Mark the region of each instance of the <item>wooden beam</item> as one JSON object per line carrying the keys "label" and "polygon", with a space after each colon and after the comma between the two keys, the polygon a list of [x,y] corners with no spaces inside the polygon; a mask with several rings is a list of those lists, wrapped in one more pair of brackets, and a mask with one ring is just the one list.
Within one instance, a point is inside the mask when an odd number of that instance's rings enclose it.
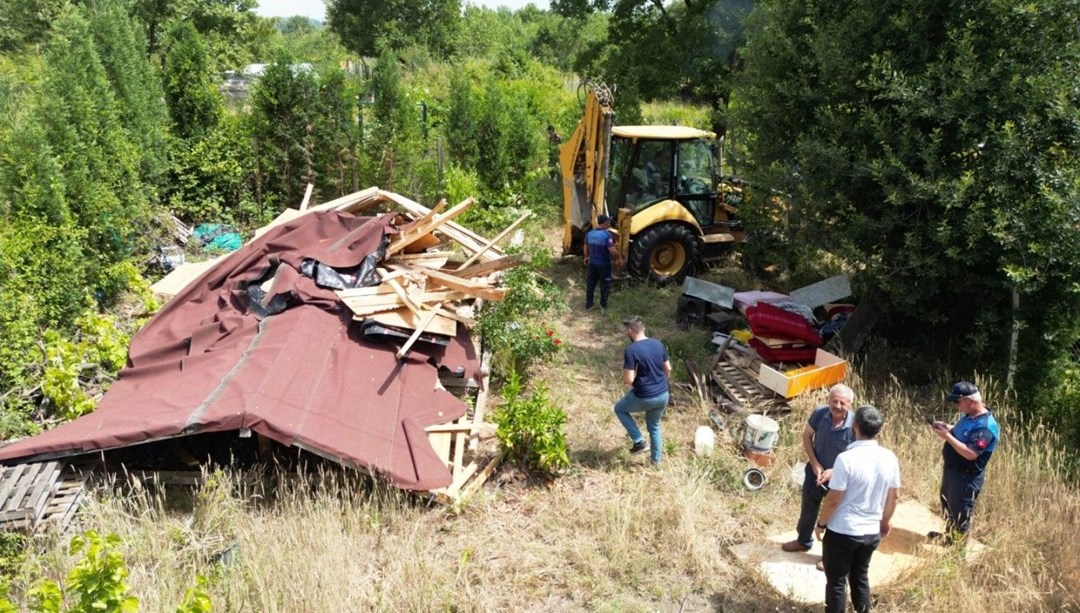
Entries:
{"label": "wooden beam", "polygon": [[532,211],[526,211],[525,213],[492,239],[481,249],[475,253],[456,270],[461,271],[477,260],[481,255],[489,250],[508,235],[531,216]]}
{"label": "wooden beam", "polygon": [[475,449],[479,443],[479,437],[480,425],[482,424],[488,399],[490,379],[490,363],[492,356],[490,352],[484,352],[481,359],[480,366],[482,374],[480,385],[475,404],[473,419],[473,427],[470,432],[469,445],[469,449]]}
{"label": "wooden beam", "polygon": [[520,264],[530,262],[532,257],[528,254],[521,253],[502,257],[497,259],[473,265],[467,268],[461,268],[447,273],[460,278],[470,278],[504,269],[511,268]]}
{"label": "wooden beam", "polygon": [[441,314],[441,306],[437,306],[426,314],[407,341],[403,344],[396,354],[399,360],[404,358],[413,345],[432,322],[436,316]]}
{"label": "wooden beam", "polygon": [[452,275],[432,270],[421,269],[427,276],[429,280],[439,285],[453,289],[469,295],[487,300],[500,301],[505,298],[506,290],[493,288],[487,285],[475,283]]}
{"label": "wooden beam", "polygon": [[[440,231],[454,240],[470,253],[474,253],[480,250],[487,241],[466,228],[453,222],[447,222]],[[379,195],[381,199],[392,202],[407,211],[416,215],[425,215],[429,210],[422,205],[396,193],[379,190]],[[486,261],[507,255],[497,248],[493,247],[481,256],[481,260]]]}
{"label": "wooden beam", "polygon": [[504,458],[506,452],[501,452],[493,458],[484,469],[477,474],[467,485],[462,487],[460,498],[468,497],[481,487],[494,472]]}
{"label": "wooden beam", "polygon": [[379,195],[381,191],[378,187],[373,186],[363,190],[349,194],[327,202],[314,206],[309,206],[306,212],[313,212],[329,210],[344,210],[350,212],[355,212],[351,207],[365,208],[380,201]]}
{"label": "wooden beam", "polygon": [[306,189],[305,194],[301,203],[299,209],[302,212],[306,210],[309,204],[313,191],[314,184],[308,182]]}
{"label": "wooden beam", "polygon": [[437,229],[464,212],[475,203],[475,199],[468,198],[442,214],[435,214],[426,222],[413,225],[408,232],[395,239],[387,248],[386,252],[388,256],[393,255]]}
{"label": "wooden beam", "polygon": [[422,315],[422,311],[419,306],[415,303],[396,279],[390,279],[384,282],[389,284],[402,300],[407,308],[419,317]]}

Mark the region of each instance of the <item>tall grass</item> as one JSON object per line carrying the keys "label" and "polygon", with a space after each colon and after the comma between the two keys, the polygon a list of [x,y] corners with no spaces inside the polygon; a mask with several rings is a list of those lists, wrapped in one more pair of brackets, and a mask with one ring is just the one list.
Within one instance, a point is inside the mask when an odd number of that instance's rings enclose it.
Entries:
{"label": "tall grass", "polygon": [[[216,473],[198,490],[106,489],[81,514],[82,527],[120,534],[133,593],[141,598],[143,611],[172,611],[196,575],[210,576],[209,591],[217,611],[739,611],[817,611],[787,601],[727,553],[727,546],[794,529],[799,503],[798,490],[789,486],[791,465],[803,459],[798,434],[810,410],[825,399],[821,390],[793,400],[765,489],[750,493],[739,483],[747,462],[736,452],[742,420],[732,417],[711,459],[693,456],[694,429],[707,423],[708,406],[690,390],[679,388],[662,424],[668,451],[659,470],[627,452],[629,443],[611,410],[621,392],[622,317],[634,311],[645,316],[649,333],[668,342],[674,358],[707,356],[707,334],[673,328],[675,290],[617,285],[609,312],[570,312],[559,325],[569,349],[535,375],[550,384],[552,401],[568,411],[567,434],[573,467],[548,487],[531,487],[498,479],[457,510],[433,506],[336,470]],[[1050,425],[1023,420],[1013,400],[991,381],[979,381],[1002,424],[1002,440],[988,468],[986,487],[976,509],[973,537],[989,546],[981,556],[968,560],[961,551],[927,556],[899,582],[874,588],[878,612],[935,611],[973,613],[1080,610],[1080,564],[1072,548],[1080,516],[1080,496],[1063,471],[1068,459]],[[871,378],[861,371],[848,377],[860,403],[873,403],[887,414],[881,441],[900,457],[904,496],[937,508],[941,443],[924,423],[926,413],[946,418],[952,409],[942,402],[947,379],[916,389],[887,376]],[[63,577],[71,563],[58,536],[37,536],[12,585],[17,600],[37,575]],[[573,287],[567,300],[581,304],[580,286]],[[558,268],[552,276],[570,278],[579,272]]]}

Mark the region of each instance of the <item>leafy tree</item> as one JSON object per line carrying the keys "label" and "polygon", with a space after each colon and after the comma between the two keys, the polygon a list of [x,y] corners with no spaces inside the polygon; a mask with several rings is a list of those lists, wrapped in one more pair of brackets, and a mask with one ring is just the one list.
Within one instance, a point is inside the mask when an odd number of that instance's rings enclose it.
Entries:
{"label": "leafy tree", "polygon": [[78,9],[67,9],[57,20],[53,35],[47,47],[40,117],[52,149],[62,168],[67,204],[79,226],[88,231],[87,254],[100,266],[133,252],[135,238],[149,235],[148,189],[140,177],[140,150],[130,137],[121,120],[116,97],[97,49],[89,22]]}
{"label": "leafy tree", "polygon": [[215,86],[215,79],[210,69],[210,61],[201,37],[191,23],[185,21],[176,23],[169,33],[169,41],[164,63],[164,96],[172,123],[172,134],[185,139],[204,135],[215,127],[222,113],[222,99]]}
{"label": "leafy tree", "polygon": [[29,45],[40,43],[46,39],[53,19],[58,15],[64,4],[63,0],[0,0],[0,52],[18,51]]}
{"label": "leafy tree", "polygon": [[577,65],[578,73],[599,77],[618,87],[620,122],[637,121],[636,102],[678,97],[691,102],[706,104],[713,110],[712,129],[722,136],[726,131],[727,109],[732,87],[732,76],[737,66],[737,50],[746,39],[742,21],[755,5],[754,0],[721,0],[714,2],[687,0],[667,4],[652,0],[554,0],[552,9],[565,17],[581,17],[597,10],[611,10],[606,44],[594,45],[591,52],[582,55],[596,59]]}
{"label": "leafy tree", "polygon": [[378,41],[385,41],[392,49],[399,50],[413,44],[419,44],[442,56],[449,55],[460,22],[461,0],[327,0],[327,17],[329,26],[339,37],[348,49],[362,56],[372,57],[378,55]]}
{"label": "leafy tree", "polygon": [[300,202],[307,182],[315,182],[317,173],[313,159],[315,150],[314,127],[319,112],[316,77],[309,71],[295,69],[288,58],[281,58],[269,66],[257,84],[252,96],[252,130],[257,167],[257,190],[261,204],[274,211],[282,204],[292,205]]}
{"label": "leafy tree", "polygon": [[[1080,235],[1076,231],[1080,208],[1080,93],[1074,83],[1080,48],[1074,25],[1080,21],[1080,5],[1064,0],[1019,5],[995,0],[895,3],[888,6],[866,0],[839,2],[769,0],[762,2],[746,52],[746,86],[740,90],[741,118],[753,136],[750,149],[755,172],[792,195],[788,203],[793,243],[825,245],[860,269],[862,285],[877,288],[897,336],[948,358],[953,367],[1003,373],[1013,317],[1021,322],[1020,380],[1046,393],[1059,383],[1060,365],[1077,336],[1080,319]],[[1021,306],[1012,309],[1014,292]]]}
{"label": "leafy tree", "polygon": [[164,33],[169,31],[176,22],[190,22],[204,39],[216,70],[239,67],[264,54],[274,29],[273,20],[260,17],[253,12],[258,3],[254,0],[133,0],[131,8],[132,15],[141,22],[146,32],[148,56],[154,56],[161,46]]}
{"label": "leafy tree", "polygon": [[124,111],[119,116],[131,142],[135,144],[139,152],[141,177],[150,186],[159,187],[164,180],[166,165],[166,109],[162,101],[163,94],[160,80],[142,54],[146,42],[143,34],[134,27],[122,3],[118,0],[99,0],[88,5],[86,10],[95,45],[116,98],[117,106]]}

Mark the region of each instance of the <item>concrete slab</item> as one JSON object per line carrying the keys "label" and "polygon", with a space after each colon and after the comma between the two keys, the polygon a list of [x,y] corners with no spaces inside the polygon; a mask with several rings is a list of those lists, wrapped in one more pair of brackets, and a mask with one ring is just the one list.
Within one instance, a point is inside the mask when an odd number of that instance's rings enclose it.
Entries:
{"label": "concrete slab", "polygon": [[[798,603],[824,604],[825,574],[815,569],[822,554],[821,543],[817,541],[809,552],[790,553],[780,550],[780,544],[796,539],[797,533],[793,531],[771,535],[764,541],[744,543],[728,548],[736,558],[754,568],[781,594]],[[917,501],[910,500],[898,504],[894,514],[892,532],[881,544],[871,560],[869,578],[872,589],[885,585],[897,579],[907,570],[920,563],[947,554],[948,548],[927,543],[926,532],[943,529],[943,522],[939,515]],[[968,561],[972,560],[986,550],[985,546],[975,541],[969,541],[966,550]]]}

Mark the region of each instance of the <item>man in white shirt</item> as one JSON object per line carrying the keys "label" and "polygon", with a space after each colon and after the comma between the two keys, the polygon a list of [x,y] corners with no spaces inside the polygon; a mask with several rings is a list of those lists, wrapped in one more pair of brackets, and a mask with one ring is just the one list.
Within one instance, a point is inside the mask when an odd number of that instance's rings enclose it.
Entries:
{"label": "man in white shirt", "polygon": [[893,452],[878,445],[876,438],[883,424],[882,413],[873,406],[865,405],[856,409],[853,427],[856,440],[837,456],[815,533],[823,541],[823,560],[826,577],[826,613],[843,613],[846,608],[846,583],[850,583],[852,604],[856,613],[864,613],[870,610],[870,593],[868,570],[871,557],[881,540],[887,536],[891,528],[890,521],[895,508],[900,481],[899,464]]}

